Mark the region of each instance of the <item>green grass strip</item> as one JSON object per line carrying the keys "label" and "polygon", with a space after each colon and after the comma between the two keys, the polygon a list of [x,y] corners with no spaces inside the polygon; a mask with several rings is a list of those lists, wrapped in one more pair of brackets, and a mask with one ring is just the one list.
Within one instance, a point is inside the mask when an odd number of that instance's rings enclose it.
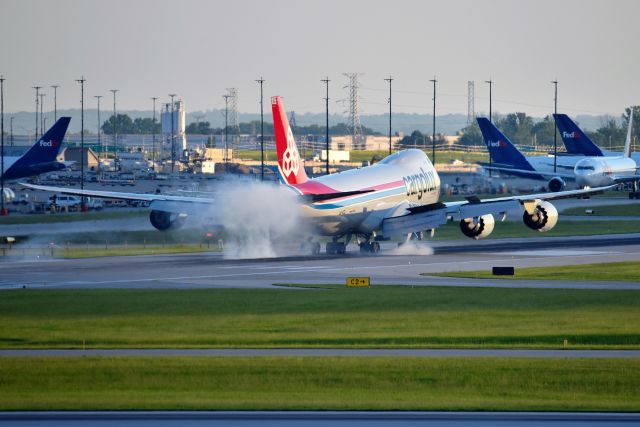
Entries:
{"label": "green grass strip", "polygon": [[198,357],[142,358],[88,358],[20,358],[2,359],[0,366],[0,410],[337,410],[425,410],[524,411],[640,411],[640,359],[525,359],[483,358],[479,359],[290,357],[214,358]]}
{"label": "green grass strip", "polygon": [[515,276],[494,276],[491,271],[468,271],[437,273],[423,273],[428,276],[461,277],[466,278],[495,279],[519,279],[542,280],[598,281],[609,281],[640,282],[640,263],[633,261],[629,262],[603,263],[574,265],[521,268],[515,269]]}
{"label": "green grass strip", "polygon": [[[551,230],[547,232],[540,232],[527,228],[522,221],[511,221],[496,223],[494,230],[487,240],[503,238],[540,237],[589,236],[591,235],[640,233],[640,221],[623,220],[619,221],[600,221],[596,220],[584,221],[563,221],[561,217],[557,225]],[[450,222],[436,229],[434,240],[468,240],[460,230],[458,222]]]}
{"label": "green grass strip", "polygon": [[377,286],[369,288],[350,288],[324,285],[317,289],[106,289],[81,290],[21,289],[4,292],[0,301],[0,348],[82,348],[83,340],[88,348],[440,348],[562,348],[566,338],[569,348],[640,348],[640,291],[525,289]]}
{"label": "green grass strip", "polygon": [[13,214],[4,217],[0,217],[0,225],[23,224],[50,223],[87,221],[120,219],[126,219],[144,217],[149,216],[149,211],[145,208],[144,210],[110,211],[79,213],[79,212],[51,214],[34,214],[30,215],[18,214]]}
{"label": "green grass strip", "polygon": [[607,205],[584,207],[576,207],[567,209],[561,212],[565,215],[586,215],[585,210],[591,210],[594,212],[588,216],[640,216],[640,203],[635,204],[613,205]]}

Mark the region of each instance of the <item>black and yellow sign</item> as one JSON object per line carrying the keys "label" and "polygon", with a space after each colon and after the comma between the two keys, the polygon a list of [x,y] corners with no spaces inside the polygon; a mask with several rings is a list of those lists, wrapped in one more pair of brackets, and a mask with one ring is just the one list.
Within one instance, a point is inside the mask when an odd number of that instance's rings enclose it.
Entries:
{"label": "black and yellow sign", "polygon": [[346,280],[346,285],[349,287],[369,287],[370,285],[370,278],[368,277],[348,277]]}

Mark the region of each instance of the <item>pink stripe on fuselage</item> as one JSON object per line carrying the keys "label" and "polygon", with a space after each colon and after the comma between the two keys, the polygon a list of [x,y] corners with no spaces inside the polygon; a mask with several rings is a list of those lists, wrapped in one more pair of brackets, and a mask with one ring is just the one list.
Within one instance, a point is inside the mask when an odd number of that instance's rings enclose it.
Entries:
{"label": "pink stripe on fuselage", "polygon": [[304,195],[309,194],[324,194],[337,193],[338,191],[326,185],[314,180],[310,180],[303,183],[290,185],[299,191]]}
{"label": "pink stripe on fuselage", "polygon": [[[310,180],[301,184],[291,185],[304,195],[309,194],[328,194],[341,192],[319,182],[312,180]],[[397,187],[403,185],[405,181],[399,180],[393,182],[370,186],[356,191],[365,191],[369,190],[378,191]],[[349,196],[339,198],[342,199]],[[334,200],[340,200],[338,199],[331,199]]]}

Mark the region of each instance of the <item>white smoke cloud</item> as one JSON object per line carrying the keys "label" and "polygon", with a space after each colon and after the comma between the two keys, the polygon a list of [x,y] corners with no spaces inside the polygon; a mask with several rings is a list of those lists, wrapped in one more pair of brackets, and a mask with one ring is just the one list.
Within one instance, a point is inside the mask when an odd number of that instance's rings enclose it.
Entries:
{"label": "white smoke cloud", "polygon": [[302,220],[299,199],[293,191],[285,187],[274,184],[242,180],[229,180],[219,185],[215,194],[216,202],[212,208],[212,215],[218,224],[223,226],[227,237],[224,243],[224,257],[230,259],[257,258],[268,258],[299,254],[301,246],[309,234]]}
{"label": "white smoke cloud", "polygon": [[426,242],[422,241],[409,241],[395,248],[388,252],[391,255],[415,255],[426,256],[433,255],[434,251]]}

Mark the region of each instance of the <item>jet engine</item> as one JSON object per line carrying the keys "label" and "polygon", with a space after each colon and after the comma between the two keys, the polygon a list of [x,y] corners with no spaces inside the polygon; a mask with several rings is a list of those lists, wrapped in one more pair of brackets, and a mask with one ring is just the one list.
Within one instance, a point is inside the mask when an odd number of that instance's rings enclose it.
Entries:
{"label": "jet engine", "polygon": [[475,239],[480,239],[488,237],[493,231],[495,222],[493,215],[487,214],[479,217],[462,219],[460,222],[460,229],[465,236]]}
{"label": "jet engine", "polygon": [[15,198],[15,194],[13,190],[5,186],[3,194],[0,195],[4,200],[5,203],[9,203],[13,201]]}
{"label": "jet engine", "polygon": [[523,214],[523,220],[526,226],[534,230],[545,232],[550,230],[557,224],[558,218],[558,212],[554,205],[546,201],[542,201],[536,205],[533,214],[529,214],[526,210]]}
{"label": "jet engine", "polygon": [[561,191],[565,189],[566,185],[565,181],[561,178],[559,177],[555,177],[551,179],[550,179],[548,183],[548,189],[552,192],[557,192]]}
{"label": "jet engine", "polygon": [[180,228],[183,224],[185,220],[186,216],[169,212],[157,210],[151,210],[149,219],[152,225],[157,229],[161,231],[165,231],[171,229],[175,229]]}

